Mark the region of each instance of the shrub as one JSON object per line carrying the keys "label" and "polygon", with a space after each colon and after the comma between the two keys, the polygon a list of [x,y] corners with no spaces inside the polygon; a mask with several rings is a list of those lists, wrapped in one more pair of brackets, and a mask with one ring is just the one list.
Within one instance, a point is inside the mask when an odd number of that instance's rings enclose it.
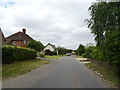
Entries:
{"label": "shrub", "polygon": [[93,46],[89,46],[91,47],[87,47],[85,50],[85,53],[82,54],[83,57],[88,58],[92,58],[91,54],[94,47]]}
{"label": "shrub", "polygon": [[99,60],[103,61],[101,60],[104,60],[104,58],[103,54],[98,48],[94,48],[92,51],[91,55],[93,59]]}
{"label": "shrub", "polygon": [[55,51],[50,52],[53,54],[51,55],[57,55],[57,52]]}
{"label": "shrub", "polygon": [[35,50],[24,48],[20,47],[16,47],[15,51],[14,55],[15,53],[14,57],[15,55],[15,60],[24,60],[35,59],[37,55]]}
{"label": "shrub", "polygon": [[2,47],[2,63],[7,63],[5,64],[11,63],[15,61],[25,60],[34,59],[35,59],[37,54],[36,55],[36,51],[30,49],[19,47],[12,46],[8,45],[6,45]]}
{"label": "shrub", "polygon": [[44,57],[46,56],[42,53],[40,52],[36,53],[38,54],[38,57]]}
{"label": "shrub", "polygon": [[6,45],[2,47],[2,63],[10,63],[14,61],[14,57],[15,47],[14,46]]}

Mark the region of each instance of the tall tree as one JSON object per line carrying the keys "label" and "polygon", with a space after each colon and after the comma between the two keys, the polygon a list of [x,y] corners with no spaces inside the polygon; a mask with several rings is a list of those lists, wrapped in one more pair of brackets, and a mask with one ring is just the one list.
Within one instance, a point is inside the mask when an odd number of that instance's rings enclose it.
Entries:
{"label": "tall tree", "polygon": [[84,45],[80,44],[77,50],[77,54],[80,55],[81,55],[85,52],[85,48]]}
{"label": "tall tree", "polygon": [[90,13],[91,17],[92,18],[85,20],[88,22],[88,26],[91,30],[91,31],[95,36],[95,41],[97,42],[97,46],[102,47],[103,47],[105,38],[106,38],[106,35],[107,33],[115,31],[116,29],[120,27],[119,24],[120,26],[120,2],[97,2],[99,3],[95,3],[88,8],[90,9],[88,9]]}
{"label": "tall tree", "polygon": [[[118,66],[120,63],[120,58],[119,60],[120,56],[119,54],[120,48],[119,49],[120,45],[120,1],[118,2],[110,2],[106,1],[108,2],[100,2],[94,3],[94,4],[90,6],[89,10],[90,12],[91,18],[86,20],[88,22],[88,26],[91,30],[91,31],[94,35],[95,36],[95,40],[100,51],[101,53],[102,51],[103,56],[109,64],[113,66],[118,67]],[[119,75],[120,73],[120,68],[115,70],[119,70]]]}
{"label": "tall tree", "polygon": [[44,45],[39,41],[33,40],[29,42],[28,47],[28,48],[33,49],[39,52],[44,49]]}

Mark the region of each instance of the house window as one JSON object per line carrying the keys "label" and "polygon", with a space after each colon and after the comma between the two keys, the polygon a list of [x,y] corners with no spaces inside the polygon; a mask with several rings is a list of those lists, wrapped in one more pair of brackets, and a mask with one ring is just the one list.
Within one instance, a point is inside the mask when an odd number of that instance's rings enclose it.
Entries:
{"label": "house window", "polygon": [[26,40],[24,40],[24,44],[26,44]]}
{"label": "house window", "polygon": [[14,41],[13,40],[12,45],[16,45],[16,41]]}

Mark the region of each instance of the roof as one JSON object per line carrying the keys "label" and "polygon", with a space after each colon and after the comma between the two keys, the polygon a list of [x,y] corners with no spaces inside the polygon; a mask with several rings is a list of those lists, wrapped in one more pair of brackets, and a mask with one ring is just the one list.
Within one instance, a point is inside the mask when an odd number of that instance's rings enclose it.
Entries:
{"label": "roof", "polygon": [[55,51],[56,49],[55,45],[54,45],[50,43],[48,43],[45,47],[45,48],[49,45],[51,45],[54,49]]}
{"label": "roof", "polygon": [[4,39],[5,38],[3,33],[0,27],[0,34],[2,35],[2,39]]}
{"label": "roof", "polygon": [[11,35],[7,37],[6,38],[6,39],[17,40],[28,40],[28,41],[33,39],[29,36],[30,35],[25,34],[22,32],[18,32],[16,33]]}

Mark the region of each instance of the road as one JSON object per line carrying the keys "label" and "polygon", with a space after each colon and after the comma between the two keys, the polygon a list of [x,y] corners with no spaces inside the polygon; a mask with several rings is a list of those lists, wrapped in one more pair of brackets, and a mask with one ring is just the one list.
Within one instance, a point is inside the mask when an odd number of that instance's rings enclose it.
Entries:
{"label": "road", "polygon": [[106,86],[102,81],[102,80],[95,75],[94,74],[94,73],[85,67],[85,66],[75,59],[75,56],[66,56],[59,59],[60,60],[55,60],[49,64],[43,66],[37,69],[33,70],[30,72],[24,75],[19,76],[15,78],[13,78],[6,80],[3,81],[3,88],[106,88]]}

